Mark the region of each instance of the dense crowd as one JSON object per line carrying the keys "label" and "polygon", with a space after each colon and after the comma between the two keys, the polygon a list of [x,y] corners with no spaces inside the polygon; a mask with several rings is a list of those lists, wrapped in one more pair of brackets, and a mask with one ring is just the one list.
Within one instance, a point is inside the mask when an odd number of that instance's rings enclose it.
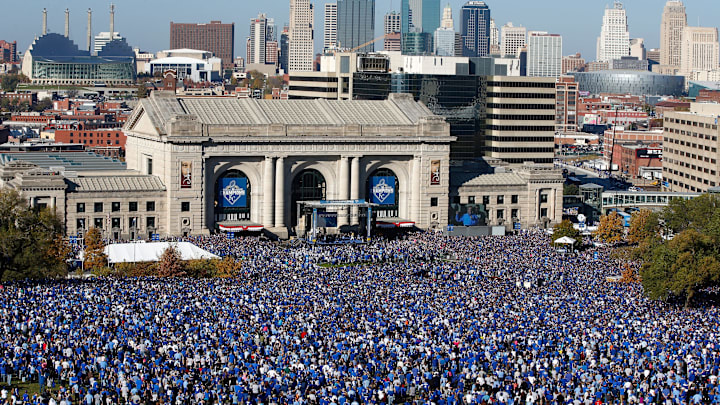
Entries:
{"label": "dense crowd", "polygon": [[720,364],[720,313],[710,304],[688,309],[645,300],[639,285],[607,282],[606,277],[619,274],[622,266],[635,264],[617,262],[604,247],[595,261],[594,250],[562,254],[556,252],[543,232],[525,232],[515,236],[467,238],[449,237],[433,233],[414,234],[395,240],[378,239],[367,245],[315,246],[292,247],[252,238],[231,240],[221,237],[192,238],[195,243],[216,253],[243,259],[245,273],[237,279],[104,279],[6,285],[0,292],[0,377],[4,381],[23,379],[40,385],[43,395],[3,389],[2,402],[70,404],[339,404],[393,403],[476,404],[720,403],[718,376]]}

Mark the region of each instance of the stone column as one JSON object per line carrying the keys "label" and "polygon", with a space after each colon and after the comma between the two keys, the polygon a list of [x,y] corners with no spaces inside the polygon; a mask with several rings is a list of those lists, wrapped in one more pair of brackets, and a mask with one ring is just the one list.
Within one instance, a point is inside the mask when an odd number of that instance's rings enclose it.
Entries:
{"label": "stone column", "polygon": [[274,158],[270,156],[265,158],[264,166],[263,185],[263,225],[267,227],[272,227],[274,223]]}
{"label": "stone column", "polygon": [[[338,181],[338,199],[343,200],[349,199],[349,193],[350,183],[349,174],[350,170],[349,165],[349,156],[342,156],[340,162],[340,169]],[[349,211],[346,207],[339,211],[338,226],[348,225],[349,221]]]}
{"label": "stone column", "polygon": [[536,211],[535,218],[536,216],[536,221],[537,223],[541,223],[541,218],[542,220],[541,213],[541,204],[540,197],[541,191],[540,189],[536,189],[535,203]]}
{"label": "stone column", "polygon": [[285,227],[284,216],[285,201],[284,178],[285,170],[283,157],[278,157],[276,162],[275,183],[275,228],[281,228]]}
{"label": "stone column", "polygon": [[549,205],[550,203],[549,212],[549,217],[552,223],[553,222],[554,222],[555,217],[556,205],[556,190],[554,187],[551,191],[549,198]]}
{"label": "stone column", "polygon": [[421,203],[421,191],[423,183],[423,179],[421,177],[421,169],[422,161],[420,156],[415,156],[413,161],[412,172],[412,181],[411,188],[412,192],[411,207],[411,220],[416,222],[418,225],[422,222],[420,217]]}
{"label": "stone column", "polygon": [[[359,199],[360,191],[360,156],[356,156],[352,158],[351,166],[350,181],[350,199],[354,200]],[[358,224],[358,213],[356,208],[353,207],[351,217],[351,224],[354,225]]]}

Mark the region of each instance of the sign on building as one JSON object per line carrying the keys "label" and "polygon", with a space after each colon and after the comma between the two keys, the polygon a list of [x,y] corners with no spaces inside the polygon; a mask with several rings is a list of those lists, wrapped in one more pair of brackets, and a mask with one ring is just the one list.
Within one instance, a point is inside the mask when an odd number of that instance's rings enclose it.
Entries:
{"label": "sign on building", "polygon": [[395,177],[391,176],[373,176],[371,180],[371,202],[375,204],[384,205],[394,205],[396,200],[396,186]]}

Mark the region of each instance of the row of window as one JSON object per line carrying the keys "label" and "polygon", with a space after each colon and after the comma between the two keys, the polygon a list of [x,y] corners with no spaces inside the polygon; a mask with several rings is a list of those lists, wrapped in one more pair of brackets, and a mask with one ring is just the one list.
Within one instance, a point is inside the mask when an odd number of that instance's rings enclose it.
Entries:
{"label": "row of window", "polygon": [[[672,154],[680,155],[681,156],[686,157],[700,161],[704,161],[712,164],[716,164],[717,160],[712,158],[707,157],[703,157],[695,154],[691,154],[691,153],[678,150],[671,148],[666,148],[666,150]],[[715,152],[715,150],[712,151]]]}
{"label": "row of window", "polygon": [[[100,217],[95,217],[93,220],[92,226],[99,229],[103,229],[107,226],[106,218]],[[86,218],[76,218],[76,228],[78,231],[89,229]],[[122,218],[116,217],[112,217],[109,224],[111,229],[122,229]],[[137,217],[130,217],[128,220],[128,229],[139,229],[140,223]],[[145,223],[146,229],[156,228],[156,217],[145,217]]]}
{"label": "row of window", "polygon": [[[717,141],[717,137],[712,135],[699,134],[695,132],[689,133],[688,131],[687,135],[697,138],[709,140],[713,141]],[[664,141],[679,144],[685,145],[685,141],[680,140],[675,138],[664,137]],[[666,128],[666,131],[672,133],[672,132],[677,133],[681,133],[682,135],[686,135],[685,131],[680,131],[676,129]]]}
{"label": "row of window", "polygon": [[[689,169],[701,172],[708,174],[712,176],[715,176],[717,172],[715,170],[711,170],[707,168],[703,168],[695,165],[688,164],[683,161],[677,161],[673,159],[667,159],[669,163],[673,163]],[[672,174],[678,175],[678,170],[672,170]],[[667,170],[670,171],[670,169]]]}
{"label": "row of window", "polygon": [[554,143],[554,137],[551,136],[547,137],[541,137],[509,136],[488,136],[484,139],[491,142],[543,142]]}
{"label": "row of window", "polygon": [[[554,153],[554,147],[543,148],[543,147],[484,147],[486,151],[502,153]],[[538,163],[551,163],[552,159],[548,162],[541,162],[537,159],[531,159]],[[511,162],[507,160],[510,163],[523,163],[523,159],[518,159],[518,162]]]}
{"label": "row of window", "polygon": [[[82,134],[82,137],[93,137],[94,134],[93,133],[89,133],[89,134],[84,132],[83,134],[79,133],[77,134],[79,138]],[[112,134],[111,133],[107,133],[106,136],[107,138],[111,138],[112,136]],[[97,137],[103,137],[103,134],[98,132]],[[75,133],[71,132],[69,134],[70,137],[73,137]],[[120,137],[119,133],[117,133],[116,132],[115,137],[118,138]]]}
{"label": "row of window", "polygon": [[502,87],[525,88],[555,88],[556,84],[552,82],[513,82],[499,82],[487,81],[487,87]]}
{"label": "row of window", "polygon": [[555,99],[555,93],[509,93],[487,92],[487,98],[507,98],[530,99]]}
{"label": "row of window", "polygon": [[485,117],[488,119],[511,120],[531,121],[544,120],[550,120],[550,121],[554,120],[554,115],[526,115],[504,114],[489,114]]}
{"label": "row of window", "polygon": [[[686,184],[680,181],[675,180],[671,180],[670,183],[684,189],[687,189],[692,192],[703,192],[704,190],[691,185]],[[709,182],[705,181],[704,184],[708,185],[711,187],[715,187],[716,182]]]}
{"label": "row of window", "polygon": [[[95,202],[93,205],[93,212],[98,213],[104,212],[104,202]],[[155,211],[156,205],[154,201],[146,201],[145,207],[147,212],[151,212]],[[121,202],[111,202],[111,212],[117,212],[121,211]],[[76,213],[82,213],[86,212],[86,203],[76,203]],[[128,211],[133,212],[138,212],[138,202],[128,202]],[[189,209],[189,202],[188,204],[188,211]]]}
{"label": "row of window", "polygon": [[673,123],[682,125],[686,125],[703,128],[707,128],[715,130],[717,130],[717,126],[716,124],[712,124],[692,121],[681,120],[681,119],[665,117],[665,119],[664,117],[666,123]]}
{"label": "row of window", "polygon": [[506,109],[527,110],[531,110],[535,109],[542,110],[552,110],[556,107],[552,104],[519,104],[497,103],[488,103],[487,106],[488,109]]}
{"label": "row of window", "polygon": [[[97,145],[112,145],[112,140],[108,139],[106,142],[98,138]],[[94,144],[93,140],[91,138],[88,142],[87,140],[82,140],[82,144],[90,144],[90,145]],[[120,145],[120,141],[116,139],[115,143],[116,145]],[[70,144],[74,144],[74,140],[70,139],[69,142]],[[78,144],[81,144],[80,140],[78,140]]]}

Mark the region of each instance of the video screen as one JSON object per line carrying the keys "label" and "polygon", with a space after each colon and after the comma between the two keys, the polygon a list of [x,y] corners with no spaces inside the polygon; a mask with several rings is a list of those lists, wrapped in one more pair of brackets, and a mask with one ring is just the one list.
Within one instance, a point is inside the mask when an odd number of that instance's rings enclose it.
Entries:
{"label": "video screen", "polygon": [[457,226],[486,226],[487,220],[487,213],[483,204],[450,204],[450,216],[449,220],[450,224]]}

